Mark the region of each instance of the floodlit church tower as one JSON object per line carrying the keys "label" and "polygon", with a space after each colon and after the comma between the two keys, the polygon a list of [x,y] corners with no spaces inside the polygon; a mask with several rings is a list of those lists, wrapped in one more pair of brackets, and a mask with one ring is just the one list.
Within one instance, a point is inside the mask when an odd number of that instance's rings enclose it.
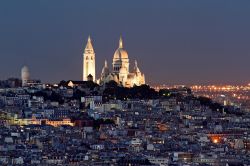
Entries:
{"label": "floodlit church tower", "polygon": [[84,51],[83,56],[83,81],[87,81],[88,80],[88,76],[90,73],[93,77],[93,79],[94,83],[96,79],[95,78],[95,54],[92,44],[90,36],[88,38],[87,44]]}

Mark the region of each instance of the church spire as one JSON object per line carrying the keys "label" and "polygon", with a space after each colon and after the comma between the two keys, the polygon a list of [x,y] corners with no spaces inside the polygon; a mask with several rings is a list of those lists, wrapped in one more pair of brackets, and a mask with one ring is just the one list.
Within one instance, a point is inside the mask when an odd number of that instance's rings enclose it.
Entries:
{"label": "church spire", "polygon": [[137,60],[135,60],[134,72],[136,73],[140,73],[140,70],[137,63]]}
{"label": "church spire", "polygon": [[94,52],[94,50],[92,44],[91,38],[92,37],[88,36],[88,40],[85,48],[85,51],[90,51]]}
{"label": "church spire", "polygon": [[123,44],[122,37],[120,35],[119,44],[119,48],[123,48]]}
{"label": "church spire", "polygon": [[105,66],[107,68],[108,67],[107,62],[107,60],[105,60],[104,68]]}
{"label": "church spire", "polygon": [[135,67],[137,68],[138,67],[137,62],[137,60],[135,60]]}

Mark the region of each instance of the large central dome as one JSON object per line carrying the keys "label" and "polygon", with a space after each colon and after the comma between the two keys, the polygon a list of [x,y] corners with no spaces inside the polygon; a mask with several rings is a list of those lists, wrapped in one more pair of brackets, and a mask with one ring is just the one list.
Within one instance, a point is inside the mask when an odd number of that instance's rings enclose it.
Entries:
{"label": "large central dome", "polygon": [[129,60],[127,51],[123,48],[123,44],[122,39],[120,36],[119,45],[119,46],[117,50],[115,51],[113,59],[113,72],[117,74],[119,74],[122,67],[123,65],[127,70],[128,72],[129,70]]}
{"label": "large central dome", "polygon": [[128,59],[128,55],[127,51],[122,48],[119,48],[115,51],[114,55],[114,59]]}
{"label": "large central dome", "polygon": [[123,45],[122,38],[120,38],[119,43],[119,48],[115,51],[114,56],[113,58],[117,60],[120,59],[128,59],[128,55],[127,51],[123,48]]}

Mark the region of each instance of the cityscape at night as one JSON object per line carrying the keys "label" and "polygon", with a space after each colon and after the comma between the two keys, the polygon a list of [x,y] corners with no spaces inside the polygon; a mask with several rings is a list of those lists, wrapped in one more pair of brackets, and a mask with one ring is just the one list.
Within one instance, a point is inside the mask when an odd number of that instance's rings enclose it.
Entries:
{"label": "cityscape at night", "polygon": [[[209,98],[224,105],[230,105],[239,107],[243,107],[244,110],[249,111],[250,111],[250,84],[246,84],[248,85],[201,85],[193,85],[189,86],[193,92],[195,96],[201,96]],[[161,89],[173,89],[183,87],[185,87],[185,85],[159,85],[157,86],[153,86],[154,89],[158,91]]]}
{"label": "cityscape at night", "polygon": [[21,1],[0,1],[0,166],[151,166],[250,166],[250,160],[250,46],[250,1],[213,0],[205,1],[196,0],[190,1],[148,0],[126,1],[109,0],[100,2],[96,1],[67,0]]}

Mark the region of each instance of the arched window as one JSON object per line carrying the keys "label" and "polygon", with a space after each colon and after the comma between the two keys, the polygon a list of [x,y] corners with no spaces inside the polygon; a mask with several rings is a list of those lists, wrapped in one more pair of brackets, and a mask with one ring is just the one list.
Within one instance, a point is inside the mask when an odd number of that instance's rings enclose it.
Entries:
{"label": "arched window", "polygon": [[87,55],[86,60],[88,60],[89,59]]}

